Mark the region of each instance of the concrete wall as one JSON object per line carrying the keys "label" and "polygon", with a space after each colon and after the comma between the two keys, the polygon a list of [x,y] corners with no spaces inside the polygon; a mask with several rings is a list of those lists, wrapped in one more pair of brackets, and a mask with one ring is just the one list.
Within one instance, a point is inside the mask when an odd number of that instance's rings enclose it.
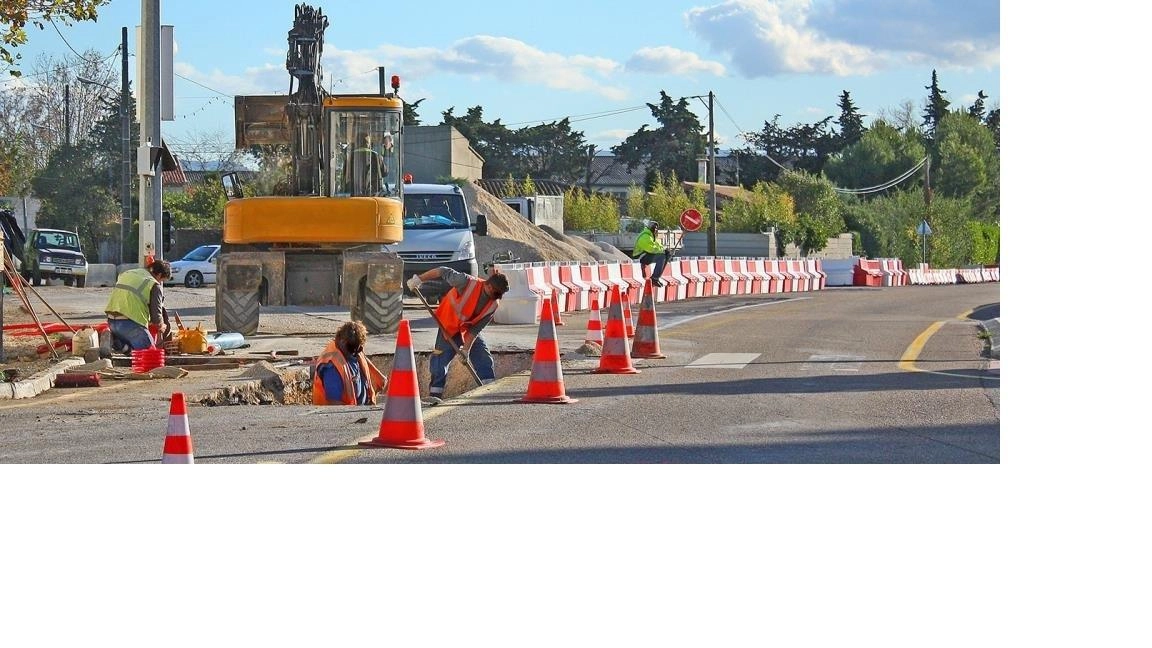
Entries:
{"label": "concrete wall", "polygon": [[411,173],[416,183],[436,183],[447,177],[477,180],[483,177],[483,160],[472,148],[468,140],[452,126],[406,126],[404,132],[403,164],[405,173]]}
{"label": "concrete wall", "polygon": [[[738,257],[777,258],[775,234],[738,233],[717,233],[717,256]],[[822,250],[807,255],[808,258],[839,259],[852,257],[852,235],[847,232],[836,237],[828,239],[828,245]],[[684,233],[682,249],[679,256],[708,256],[708,233],[704,231]],[[785,245],[785,257],[797,258],[801,256],[799,250],[794,244]]]}
{"label": "concrete wall", "polygon": [[38,198],[31,196],[25,198],[18,196],[0,196],[0,202],[7,202],[11,209],[13,210],[16,221],[22,232],[26,233],[32,229],[36,229],[36,216],[40,210],[41,202]]}

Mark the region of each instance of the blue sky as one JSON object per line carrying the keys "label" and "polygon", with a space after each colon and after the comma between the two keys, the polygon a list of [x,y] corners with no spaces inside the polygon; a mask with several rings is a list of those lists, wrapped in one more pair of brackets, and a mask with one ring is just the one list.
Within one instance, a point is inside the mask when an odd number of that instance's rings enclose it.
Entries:
{"label": "blue sky", "polygon": [[[838,115],[837,100],[845,89],[868,121],[908,102],[921,112],[933,68],[953,107],[969,106],[980,89],[988,95],[988,108],[1000,107],[1000,4],[989,0],[739,0],[713,2],[670,0],[587,1],[580,3],[464,2],[368,4],[362,0],[330,0],[316,3],[329,18],[322,61],[325,83],[335,93],[376,92],[378,65],[402,78],[401,96],[410,101],[424,100],[418,108],[423,124],[438,124],[445,109],[462,116],[471,106],[482,105],[484,117],[515,128],[569,117],[590,143],[605,150],[644,125],[657,126],[645,104],[658,102],[661,89],[674,97],[715,94],[715,128],[721,148],[743,145],[739,133],[759,130],[778,113],[784,127]],[[232,144],[234,95],[287,93],[290,78],[283,64],[296,2],[261,0],[161,1],[161,24],[175,26],[175,120],[161,123],[164,137],[178,154],[212,140]],[[140,23],[141,0],[115,0],[101,9],[99,22],[29,31],[29,43],[19,49],[25,71],[43,53],[68,58],[92,48],[103,54],[114,78],[119,76],[120,27],[129,26],[130,75],[135,86],[136,25]],[[707,127],[707,100],[692,99],[692,108]]]}

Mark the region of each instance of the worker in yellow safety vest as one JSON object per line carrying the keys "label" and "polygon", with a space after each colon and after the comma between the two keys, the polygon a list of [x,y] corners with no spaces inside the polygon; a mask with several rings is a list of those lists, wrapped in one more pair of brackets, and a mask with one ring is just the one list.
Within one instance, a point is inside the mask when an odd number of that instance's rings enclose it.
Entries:
{"label": "worker in yellow safety vest", "polygon": [[367,331],[364,325],[357,321],[350,321],[343,324],[321,354],[313,361],[313,405],[367,405],[376,404],[377,394],[383,390],[388,380],[377,367],[369,361],[363,350],[367,339]]}
{"label": "worker in yellow safety vest", "polygon": [[159,345],[172,339],[173,333],[164,303],[163,283],[171,278],[171,264],[165,260],[154,260],[144,267],[127,270],[119,275],[105,308],[110,334],[100,342],[103,355],[113,350],[121,352],[145,349]]}
{"label": "worker in yellow safety vest", "polygon": [[645,276],[645,271],[650,264],[654,264],[650,275],[653,286],[658,287],[663,285],[662,275],[671,253],[656,238],[658,224],[654,221],[649,221],[637,237],[634,244],[632,256],[641,263],[641,277]]}

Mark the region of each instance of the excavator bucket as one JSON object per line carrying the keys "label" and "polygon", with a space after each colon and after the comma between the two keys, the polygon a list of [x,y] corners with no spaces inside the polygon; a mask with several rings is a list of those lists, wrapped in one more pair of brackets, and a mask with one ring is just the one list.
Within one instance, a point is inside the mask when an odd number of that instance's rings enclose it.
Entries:
{"label": "excavator bucket", "polygon": [[243,148],[253,145],[266,145],[289,144],[291,140],[291,131],[287,112],[289,97],[281,95],[271,96],[236,96],[235,103],[236,148]]}

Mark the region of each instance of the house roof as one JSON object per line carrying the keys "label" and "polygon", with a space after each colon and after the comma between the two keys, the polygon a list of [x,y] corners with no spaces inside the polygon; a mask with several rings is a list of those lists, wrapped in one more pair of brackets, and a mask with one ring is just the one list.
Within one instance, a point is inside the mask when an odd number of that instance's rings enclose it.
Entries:
{"label": "house roof", "polygon": [[[533,179],[532,181],[536,188],[539,195],[563,195],[572,187],[568,184],[550,180],[539,180]],[[480,179],[475,181],[479,186],[489,193],[499,198],[503,198],[509,195],[506,189],[507,179]],[[522,181],[517,179],[518,182]]]}

